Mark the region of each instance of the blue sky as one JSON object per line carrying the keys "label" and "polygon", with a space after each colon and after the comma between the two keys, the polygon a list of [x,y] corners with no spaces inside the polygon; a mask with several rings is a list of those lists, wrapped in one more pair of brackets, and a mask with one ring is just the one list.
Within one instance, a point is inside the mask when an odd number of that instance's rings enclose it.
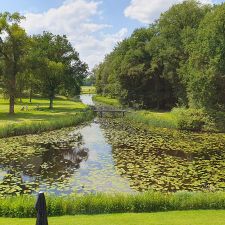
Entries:
{"label": "blue sky", "polygon": [[[93,66],[103,60],[105,54],[109,53],[117,43],[132,33],[135,28],[146,26],[158,18],[161,13],[168,9],[171,5],[183,1],[181,0],[15,0],[0,0],[0,7],[1,11],[7,11],[11,12],[18,11],[25,15],[27,19],[22,24],[30,35],[40,33],[45,30],[47,30],[57,34],[66,34],[80,54],[81,58],[88,63],[90,68],[93,68]],[[222,0],[199,0],[204,3],[217,4],[223,2]]]}

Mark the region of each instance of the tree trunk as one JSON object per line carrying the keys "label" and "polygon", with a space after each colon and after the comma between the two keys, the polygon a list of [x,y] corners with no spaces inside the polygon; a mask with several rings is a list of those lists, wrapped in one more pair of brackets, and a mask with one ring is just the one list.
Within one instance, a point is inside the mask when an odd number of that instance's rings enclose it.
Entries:
{"label": "tree trunk", "polygon": [[160,83],[158,74],[155,74],[155,86],[156,100],[156,109],[159,110],[160,106],[160,99],[159,86],[160,84],[158,83]]}
{"label": "tree trunk", "polygon": [[14,95],[10,95],[10,103],[9,112],[10,114],[14,114],[14,108],[15,100],[15,96]]}
{"label": "tree trunk", "polygon": [[14,110],[15,101],[16,85],[16,80],[15,76],[14,76],[11,81],[11,86],[10,90],[11,89],[9,94],[10,96],[9,112],[10,114],[14,114],[15,111]]}
{"label": "tree trunk", "polygon": [[31,87],[29,95],[30,103],[32,103],[32,89]]}
{"label": "tree trunk", "polygon": [[53,109],[53,97],[50,97],[50,104],[49,108],[52,109]]}

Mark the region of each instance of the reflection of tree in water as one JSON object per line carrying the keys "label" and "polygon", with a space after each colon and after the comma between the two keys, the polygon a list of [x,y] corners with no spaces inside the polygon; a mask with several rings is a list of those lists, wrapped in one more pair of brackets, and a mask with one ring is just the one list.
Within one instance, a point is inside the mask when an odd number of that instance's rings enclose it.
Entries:
{"label": "reflection of tree in water", "polygon": [[42,184],[46,184],[50,185],[54,183],[63,183],[73,175],[76,170],[80,167],[80,162],[88,160],[88,149],[82,146],[82,136],[79,136],[79,138],[75,138],[68,139],[64,141],[60,140],[55,141],[46,141],[39,143],[35,144],[35,148],[42,150],[38,152],[25,158],[21,158],[17,160],[8,161],[5,163],[1,161],[1,166],[3,170],[8,172],[3,176],[2,182],[0,182],[0,193],[8,194],[19,193],[29,193],[33,191],[38,188]]}

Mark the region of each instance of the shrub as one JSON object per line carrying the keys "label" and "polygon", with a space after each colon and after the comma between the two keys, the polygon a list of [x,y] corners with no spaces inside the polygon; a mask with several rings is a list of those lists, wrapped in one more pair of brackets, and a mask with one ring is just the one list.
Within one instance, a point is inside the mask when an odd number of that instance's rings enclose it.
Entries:
{"label": "shrub", "polygon": [[216,125],[214,119],[207,113],[202,109],[190,109],[180,108],[176,108],[172,110],[172,112],[177,118],[177,123],[178,129],[184,130],[195,131],[217,131],[216,129]]}

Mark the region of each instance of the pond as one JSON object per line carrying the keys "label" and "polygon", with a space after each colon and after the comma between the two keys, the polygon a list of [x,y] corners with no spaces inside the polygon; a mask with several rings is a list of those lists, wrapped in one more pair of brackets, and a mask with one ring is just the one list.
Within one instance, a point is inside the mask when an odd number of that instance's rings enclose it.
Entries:
{"label": "pond", "polygon": [[[167,192],[184,191],[212,191],[225,189],[225,134],[202,134],[182,132],[174,130],[151,128],[138,124],[132,123],[124,118],[111,118],[107,115],[103,118],[96,118],[90,123],[77,128],[68,128],[44,133],[37,135],[28,135],[1,139],[0,146],[0,196],[20,194],[30,194],[42,191],[58,195],[74,193],[87,193],[106,192],[110,193],[121,192],[133,192],[152,190]],[[92,95],[82,95],[81,99],[85,104],[94,105],[92,101]]]}

